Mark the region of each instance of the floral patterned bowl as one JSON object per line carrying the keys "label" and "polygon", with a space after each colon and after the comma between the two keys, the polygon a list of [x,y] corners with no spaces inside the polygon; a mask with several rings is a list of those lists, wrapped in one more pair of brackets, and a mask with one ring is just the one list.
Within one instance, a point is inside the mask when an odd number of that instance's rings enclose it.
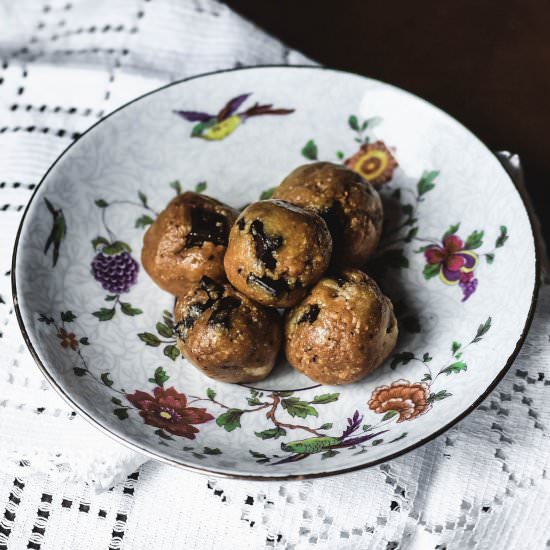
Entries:
{"label": "floral patterned bowl", "polygon": [[[266,479],[324,475],[372,465],[404,453],[441,433],[473,409],[505,373],[520,348],[532,314],[537,275],[535,247],[530,221],[518,192],[494,155],[464,127],[431,105],[399,89],[355,75],[317,68],[266,67],[217,73],[177,83],[137,99],[93,127],[60,157],[43,179],[23,219],[14,256],[14,291],[21,328],[37,363],[53,385],[85,418],[126,444],[164,462],[213,473]],[[400,324],[399,345],[387,363],[362,382],[342,387],[320,387],[282,362],[267,380],[252,386],[222,384],[206,378],[182,359],[175,344],[172,297],[157,288],[138,264],[143,232],[174,194],[189,188],[208,193],[238,208],[269,193],[293,167],[316,158],[345,163],[380,187],[385,205],[385,235],[376,257],[368,267],[394,301]]]}

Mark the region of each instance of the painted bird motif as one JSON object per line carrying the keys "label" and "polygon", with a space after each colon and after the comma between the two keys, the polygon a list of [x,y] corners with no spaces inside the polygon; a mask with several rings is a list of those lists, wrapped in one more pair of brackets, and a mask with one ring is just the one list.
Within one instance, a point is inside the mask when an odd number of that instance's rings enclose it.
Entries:
{"label": "painted bird motif", "polygon": [[299,440],[289,442],[281,444],[281,449],[286,452],[292,453],[291,455],[271,464],[273,465],[299,461],[304,459],[313,454],[349,447],[363,443],[384,433],[389,430],[384,430],[374,433],[368,433],[352,437],[359,427],[363,418],[356,410],[352,418],[348,418],[348,425],[340,437],[325,436],[320,436]]}
{"label": "painted bird motif", "polygon": [[67,227],[63,211],[59,208],[55,208],[47,198],[43,198],[47,207],[53,218],[53,226],[45,245],[44,252],[47,255],[49,248],[53,243],[53,267],[55,267],[59,257],[60,246],[66,235]]}
{"label": "painted bird motif", "polygon": [[191,137],[195,137],[210,141],[217,141],[222,140],[231,134],[244,122],[251,117],[262,115],[285,115],[293,113],[295,109],[277,108],[273,108],[273,104],[267,104],[261,105],[257,102],[252,106],[245,110],[240,112],[236,112],[251,94],[250,93],[237,96],[230,100],[226,104],[215,116],[204,112],[181,110],[176,110],[173,112],[188,121],[197,123],[193,126],[191,133]]}

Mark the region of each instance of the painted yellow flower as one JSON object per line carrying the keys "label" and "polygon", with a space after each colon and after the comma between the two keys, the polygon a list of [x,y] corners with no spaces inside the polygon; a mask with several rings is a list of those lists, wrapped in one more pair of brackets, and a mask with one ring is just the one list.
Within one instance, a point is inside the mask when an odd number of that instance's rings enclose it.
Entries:
{"label": "painted yellow flower", "polygon": [[378,188],[392,179],[393,174],[398,164],[390,151],[382,141],[377,141],[370,144],[361,146],[359,151],[345,161],[346,166],[357,172],[373,185]]}

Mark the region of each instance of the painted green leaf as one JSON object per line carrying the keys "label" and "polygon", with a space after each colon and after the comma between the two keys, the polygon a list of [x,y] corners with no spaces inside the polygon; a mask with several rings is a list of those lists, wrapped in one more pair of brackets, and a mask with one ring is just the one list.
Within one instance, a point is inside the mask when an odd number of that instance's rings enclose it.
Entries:
{"label": "painted green leaf", "polygon": [[426,280],[428,280],[438,275],[439,275],[440,269],[440,265],[438,264],[426,264],[423,270],[423,275]]}
{"label": "painted green leaf", "polygon": [[114,382],[113,381],[110,377],[110,373],[102,373],[100,377],[102,382],[108,387],[110,387],[112,386]]}
{"label": "painted green leaf", "polygon": [[77,318],[71,310],[69,310],[65,312],[62,311],[61,313],[61,317],[62,321],[67,322],[71,322],[75,320]]}
{"label": "painted green leaf", "polygon": [[376,446],[382,443],[383,443],[384,440],[381,437],[380,439],[376,439],[372,441],[372,446]]}
{"label": "painted green leaf", "polygon": [[115,314],[115,308],[100,308],[100,310],[93,312],[92,315],[93,315],[101,321],[107,321],[112,319]]}
{"label": "painted green leaf", "polygon": [[278,438],[286,435],[286,430],[279,427],[274,427],[276,428],[269,429],[255,433],[256,436],[264,440],[267,439],[278,439]]}
{"label": "painted green leaf", "polygon": [[332,428],[333,427],[333,423],[329,422],[321,425],[319,429],[322,430],[327,430]]}
{"label": "painted green leaf", "polygon": [[203,193],[207,188],[207,183],[206,181],[202,181],[198,183],[197,183],[195,187],[195,192],[199,193]]}
{"label": "painted green leaf", "polygon": [[131,252],[131,247],[126,243],[122,241],[117,241],[105,247],[102,250],[103,253],[110,256],[118,254],[122,252]]}
{"label": "painted green leaf", "polygon": [[467,364],[462,361],[457,361],[444,369],[440,372],[447,374],[445,375],[449,375],[453,373],[457,373],[468,370],[467,369]]}
{"label": "painted green leaf", "polygon": [[355,131],[359,131],[359,125],[357,116],[353,115],[350,115],[348,119],[348,123],[351,129]]}
{"label": "painted green leaf", "polygon": [[89,341],[88,337],[83,337],[79,339],[80,344],[85,345],[89,345]]}
{"label": "painted green leaf", "polygon": [[125,315],[132,316],[138,315],[143,313],[142,309],[132,307],[130,303],[124,302],[120,302],[121,310]]}
{"label": "painted green leaf", "polygon": [[169,358],[173,361],[175,361],[180,354],[180,352],[177,346],[173,345],[168,345],[164,347],[163,352],[164,355]]}
{"label": "painted green leaf", "polygon": [[54,323],[54,319],[51,317],[46,316],[45,314],[41,313],[39,316],[38,321],[41,322],[46,323],[46,325],[50,325]]}
{"label": "painted green leaf", "polygon": [[417,234],[418,232],[418,227],[415,227],[411,228],[404,239],[404,242],[410,243]]}
{"label": "painted green leaf", "polygon": [[436,401],[442,400],[451,396],[453,395],[445,390],[442,390],[436,393],[433,393],[428,397],[427,402],[432,403]]}
{"label": "painted green leaf", "polygon": [[460,223],[456,223],[458,224],[451,225],[443,235],[442,240],[444,240],[448,237],[452,235],[456,234],[459,229],[460,225]]}
{"label": "painted green leaf", "polygon": [[430,381],[432,380],[432,376],[428,373],[425,373],[422,379],[421,378],[421,382]]}
{"label": "painted green leaf", "polygon": [[113,412],[119,419],[120,420],[124,420],[128,418],[128,413],[126,408],[116,408],[118,409],[114,409]]}
{"label": "painted green leaf", "polygon": [[337,401],[339,397],[340,393],[326,393],[328,394],[324,394],[316,396],[315,396],[311,403],[316,404],[325,404]]}
{"label": "painted green leaf", "polygon": [[339,455],[339,451],[338,451],[330,449],[321,454],[321,459],[327,459],[337,455],[338,453]]}
{"label": "painted green leaf", "polygon": [[366,424],[362,426],[363,431],[369,431],[372,427],[372,425]]}
{"label": "painted green leaf", "polygon": [[146,345],[154,347],[158,347],[161,343],[159,339],[156,335],[153,334],[148,332],[143,332],[145,333],[140,333],[137,335]]}
{"label": "painted green leaf", "polygon": [[122,402],[119,398],[113,397],[112,396],[111,401],[112,403],[119,406],[122,406]]}
{"label": "painted green leaf", "polygon": [[138,197],[144,207],[148,207],[147,198],[147,197],[142,191],[138,191]]}
{"label": "painted green leaf", "polygon": [[491,327],[492,319],[490,316],[486,321],[486,322],[480,325],[479,326],[475,337],[472,341],[472,343],[476,343],[480,341],[485,334],[489,331]]}
{"label": "painted green leaf", "polygon": [[407,432],[403,432],[403,433],[394,439],[389,442],[392,443],[400,440],[406,437],[408,434]]}
{"label": "painted green leaf", "polygon": [[174,439],[171,435],[167,434],[164,430],[160,429],[158,429],[153,432],[161,438],[167,440],[174,440]]}
{"label": "painted green leaf", "polygon": [[434,182],[438,175],[439,175],[439,171],[431,171],[427,172],[424,172],[417,185],[418,194],[421,196],[425,194],[434,189],[436,185]]}
{"label": "painted green leaf", "polygon": [[494,253],[487,253],[485,256],[486,260],[488,264],[492,264],[494,261],[495,257]]}
{"label": "painted green leaf", "polygon": [[308,416],[313,416],[317,417],[319,412],[307,402],[303,401],[296,397],[282,399],[281,403],[283,407],[287,412],[290,416],[294,417],[305,418]]}
{"label": "painted green leaf", "polygon": [[152,217],[145,214],[136,219],[135,226],[135,228],[144,228],[154,223],[154,221]]}
{"label": "painted green leaf", "polygon": [[398,415],[398,411],[394,410],[390,410],[386,412],[382,419],[382,421],[388,420]]}
{"label": "painted green leaf", "polygon": [[430,362],[432,359],[428,352],[424,353],[422,361],[423,360],[425,362]]}
{"label": "painted green leaf", "polygon": [[169,327],[165,324],[160,322],[157,322],[156,327],[157,332],[162,336],[166,338],[171,338],[174,336],[173,329]]}
{"label": "painted green leaf", "polygon": [[216,396],[216,392],[211,388],[207,388],[206,394],[208,398],[209,399],[214,400]]}
{"label": "painted green leaf", "polygon": [[402,212],[407,215],[410,216],[412,216],[414,209],[412,205],[410,204],[404,204],[402,207]]}
{"label": "painted green leaf", "polygon": [[175,190],[177,195],[181,194],[182,192],[182,186],[180,182],[181,181],[175,180],[169,184],[171,188]]}
{"label": "painted green leaf", "polygon": [[409,268],[409,262],[407,258],[404,254],[403,249],[390,249],[383,253],[380,258],[380,262],[392,268],[398,269],[405,268]]}
{"label": "painted green leaf", "polygon": [[453,355],[460,349],[461,345],[462,344],[456,341],[453,341],[452,346],[452,351]]}
{"label": "painted green leaf", "polygon": [[203,450],[204,454],[207,455],[218,455],[222,454],[222,451],[218,448],[204,447]]}
{"label": "painted green leaf", "polygon": [[101,245],[107,245],[110,243],[109,242],[106,238],[99,236],[97,237],[91,241],[92,246],[96,249]]}
{"label": "painted green leaf", "polygon": [[377,116],[376,116],[368,118],[365,122],[367,123],[368,128],[372,128],[382,123],[383,119],[384,118]]}
{"label": "painted green leaf", "polygon": [[155,384],[159,386],[163,386],[165,382],[169,380],[169,377],[164,369],[164,368],[159,366],[155,369],[153,377],[148,379],[149,382]]}
{"label": "painted green leaf", "polygon": [[415,358],[414,354],[410,352],[405,351],[405,352],[396,353],[393,357],[390,366],[391,368],[395,368],[400,364],[406,365],[407,364],[412,360]]}
{"label": "painted green leaf", "polygon": [[313,139],[310,139],[302,149],[301,152],[304,157],[310,160],[317,160],[318,151],[317,146],[314,141]]}
{"label": "painted green leaf", "polygon": [[114,301],[120,296],[118,295],[106,295],[105,300],[106,301]]}
{"label": "painted green leaf", "polygon": [[260,200],[267,200],[272,198],[273,194],[277,188],[276,187],[272,187],[263,191],[262,192],[260,196]]}
{"label": "painted green leaf", "polygon": [[106,201],[102,199],[99,199],[95,201],[95,205],[100,208],[105,208],[109,206],[109,205]]}
{"label": "painted green leaf", "polygon": [[87,370],[83,368],[78,367],[74,367],[73,370],[74,374],[77,376],[81,377],[87,374]]}
{"label": "painted green leaf", "polygon": [[254,396],[252,397],[248,397],[247,400],[248,405],[253,406],[259,405],[262,403],[258,397]]}
{"label": "painted green leaf", "polygon": [[292,396],[294,392],[292,391],[280,391],[276,393],[280,397],[288,397]]}
{"label": "painted green leaf", "polygon": [[243,412],[242,410],[233,408],[224,413],[217,417],[216,422],[217,425],[224,428],[228,433],[236,429],[241,427],[240,419]]}
{"label": "painted green leaf", "polygon": [[507,233],[507,227],[505,226],[500,226],[500,233],[495,243],[495,247],[498,248],[502,247],[508,239],[509,237]]}
{"label": "painted green leaf", "polygon": [[483,243],[484,231],[480,231],[474,230],[467,238],[464,247],[467,250],[471,250],[479,248]]}
{"label": "painted green leaf", "polygon": [[337,152],[336,150],[336,156],[339,160],[343,160],[345,155],[344,154],[342,151],[338,150]]}

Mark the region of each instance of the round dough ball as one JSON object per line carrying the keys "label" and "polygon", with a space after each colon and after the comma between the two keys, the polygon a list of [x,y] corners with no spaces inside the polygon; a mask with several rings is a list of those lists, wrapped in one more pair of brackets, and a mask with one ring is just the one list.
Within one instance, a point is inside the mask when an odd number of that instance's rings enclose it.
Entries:
{"label": "round dough ball", "polygon": [[387,358],[394,348],[399,333],[391,301],[383,294],[374,280],[358,269],[347,269],[333,277],[326,277],[320,280],[300,304],[288,312],[285,323],[285,349],[287,358],[291,365],[315,381],[324,384],[343,384],[357,381],[369,374]]}
{"label": "round dough ball", "polygon": [[316,212],[327,222],[333,241],[333,257],[332,262],[335,267],[363,267],[378,245],[382,230],[383,216],[383,208],[379,195],[372,185],[355,172],[343,166],[327,162],[316,162],[298,167],[286,177],[274,193],[272,197],[284,200]]}
{"label": "round dough ball", "polygon": [[322,275],[328,266],[331,257],[332,243],[330,234],[325,221],[314,213],[280,200],[266,200],[251,204],[241,213],[229,236],[229,242],[224,262],[227,278],[239,290],[254,300],[271,307],[290,307],[299,302],[306,292],[306,288],[316,282]]}
{"label": "round dough ball", "polygon": [[227,284],[219,284],[207,277],[203,277],[200,282],[187,295],[178,298],[175,307],[174,316],[176,323],[177,345],[183,355],[207,376],[217,380],[233,383],[255,382],[264,379],[273,369],[281,344],[281,320],[279,314],[274,310],[262,307]]}
{"label": "round dough ball", "polygon": [[177,296],[186,294],[192,286],[200,281],[201,277],[205,275],[220,282],[225,280],[223,260],[227,245],[229,232],[238,214],[236,210],[210,197],[193,192],[186,192],[173,199],[157,218],[144,235],[141,259],[144,268],[156,284],[163,289]]}

